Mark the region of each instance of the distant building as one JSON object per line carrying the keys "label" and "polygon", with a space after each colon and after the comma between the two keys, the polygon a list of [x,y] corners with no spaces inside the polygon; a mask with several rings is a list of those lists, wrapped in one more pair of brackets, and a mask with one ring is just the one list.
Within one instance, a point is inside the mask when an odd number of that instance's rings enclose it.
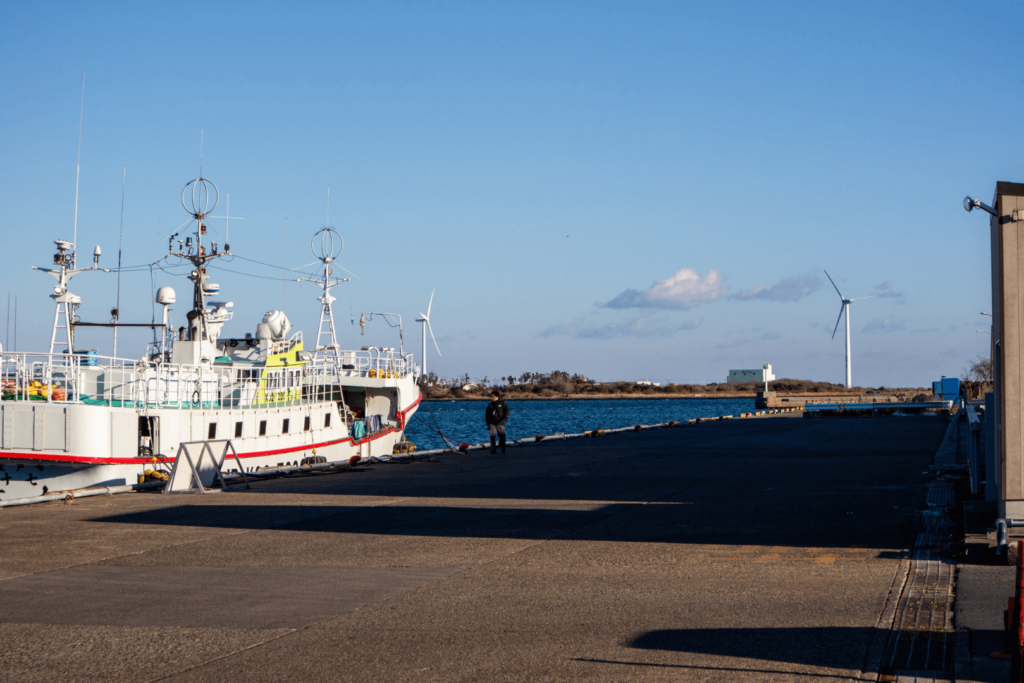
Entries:
{"label": "distant building", "polygon": [[959,378],[953,377],[944,377],[939,381],[932,382],[933,392],[939,399],[944,401],[949,400],[955,400],[959,397],[960,391],[960,382]]}
{"label": "distant building", "polygon": [[729,383],[742,383],[754,381],[763,383],[775,380],[775,376],[772,372],[772,365],[767,363],[760,369],[743,369],[729,370],[727,381]]}
{"label": "distant building", "polygon": [[662,385],[658,382],[652,382],[648,380],[644,380],[640,381],[636,381],[635,384],[645,386],[653,386],[658,387]]}

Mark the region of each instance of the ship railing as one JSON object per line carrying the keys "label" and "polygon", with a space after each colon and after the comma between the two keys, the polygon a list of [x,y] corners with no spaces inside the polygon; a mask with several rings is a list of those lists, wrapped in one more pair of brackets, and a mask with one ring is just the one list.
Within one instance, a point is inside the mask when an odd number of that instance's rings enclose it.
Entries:
{"label": "ship railing", "polygon": [[328,373],[314,370],[301,365],[280,367],[252,366],[215,366],[162,364],[145,372],[145,402],[148,406],[189,409],[228,408],[260,408],[290,406],[336,400],[333,377]]}
{"label": "ship railing", "polygon": [[61,354],[5,353],[0,356],[0,401],[38,401],[119,407],[201,409],[274,407],[337,400],[337,374],[324,367],[297,366],[280,368],[194,365],[146,362],[91,355],[85,356]]}
{"label": "ship railing", "polygon": [[268,353],[270,355],[274,355],[286,353],[303,341],[302,331],[300,330],[295,332],[292,336],[287,339],[271,341]]}
{"label": "ship railing", "polygon": [[89,354],[43,353],[16,352],[0,354],[0,401],[40,401],[64,403],[76,403],[97,401],[110,404],[130,400],[133,392],[132,385],[137,374],[137,361]]}
{"label": "ship railing", "polygon": [[333,368],[341,377],[390,378],[400,378],[415,374],[417,367],[412,353],[402,353],[394,350],[371,347],[358,351],[349,350],[317,349],[313,362],[313,366]]}

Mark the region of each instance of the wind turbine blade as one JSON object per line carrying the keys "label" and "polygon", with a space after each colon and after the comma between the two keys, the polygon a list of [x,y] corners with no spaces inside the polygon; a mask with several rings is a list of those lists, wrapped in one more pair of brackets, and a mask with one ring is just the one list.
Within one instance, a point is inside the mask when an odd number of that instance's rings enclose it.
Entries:
{"label": "wind turbine blade", "polygon": [[431,337],[439,356],[442,355],[440,351],[430,325],[429,320],[427,320],[426,325]]}
{"label": "wind turbine blade", "polygon": [[838,326],[842,318],[844,310],[846,304],[842,304],[840,310],[839,316],[835,327],[833,332],[832,339],[834,339],[835,334],[838,328]]}
{"label": "wind turbine blade", "polygon": [[870,295],[872,296],[863,297],[852,299],[849,301],[854,301],[872,298],[876,298],[878,296],[876,295]]}
{"label": "wind turbine blade", "polygon": [[841,299],[844,298],[836,285],[832,279],[827,272],[828,271],[824,271],[826,275],[830,281],[837,292]]}
{"label": "wind turbine blade", "polygon": [[431,310],[433,296],[436,289],[432,289],[432,291],[430,299],[428,305],[427,315],[423,317],[429,319],[430,310]]}

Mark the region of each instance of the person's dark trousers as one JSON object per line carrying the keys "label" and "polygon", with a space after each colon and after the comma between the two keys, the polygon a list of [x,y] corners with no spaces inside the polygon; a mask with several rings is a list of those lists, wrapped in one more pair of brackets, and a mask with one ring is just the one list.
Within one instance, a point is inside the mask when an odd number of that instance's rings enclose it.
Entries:
{"label": "person's dark trousers", "polygon": [[505,427],[504,422],[496,425],[488,425],[490,433],[491,454],[496,454],[496,445],[499,445],[503,454],[506,452],[506,440]]}

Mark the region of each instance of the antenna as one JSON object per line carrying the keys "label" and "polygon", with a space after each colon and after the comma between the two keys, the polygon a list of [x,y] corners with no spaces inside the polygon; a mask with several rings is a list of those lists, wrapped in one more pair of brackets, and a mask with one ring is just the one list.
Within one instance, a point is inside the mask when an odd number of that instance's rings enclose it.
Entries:
{"label": "antenna", "polygon": [[116,302],[115,307],[112,312],[112,316],[114,324],[113,333],[113,357],[117,358],[117,323],[119,319],[119,305],[120,289],[122,248],[123,236],[123,216],[125,192],[126,172],[126,162],[125,160],[123,172],[122,197],[119,236],[118,265]]}
{"label": "antenna", "polygon": [[[225,238],[223,247],[223,251],[226,253],[230,252],[229,236],[230,208],[230,193],[226,193],[227,203],[226,211],[224,216],[208,216],[214,218],[225,218]],[[245,218],[243,217],[234,216],[235,220],[245,220]]]}
{"label": "antenna", "polygon": [[330,188],[328,185],[327,192],[327,218],[326,225],[329,226],[331,225],[330,220]]}
{"label": "antenna", "polygon": [[[323,288],[323,293],[318,299],[322,305],[316,345],[316,350],[323,350],[338,355],[340,347],[337,340],[336,330],[334,322],[332,304],[336,299],[330,292],[332,287],[342,282],[348,281],[348,278],[338,279],[332,278],[332,269],[330,265],[340,254],[343,249],[343,241],[340,235],[333,228],[325,226],[315,233],[311,241],[311,249],[314,255],[323,265],[324,270],[322,278],[302,278],[296,281],[306,281],[315,283]],[[320,342],[326,336],[326,344]]]}
{"label": "antenna", "polygon": [[284,247],[284,263],[283,294],[283,307],[286,315],[287,310],[287,251],[288,241],[289,219],[286,217],[286,225]]}
{"label": "antenna", "polygon": [[[152,307],[151,318],[151,322],[155,324],[155,277],[153,264],[150,265],[151,283],[151,303]],[[157,235],[158,241],[155,247],[155,262],[160,260],[159,253],[159,239],[162,233],[162,219],[158,218],[158,226]],[[158,342],[156,328],[154,325],[153,330],[154,343]],[[166,326],[162,333],[166,335]]]}
{"label": "antenna", "polygon": [[201,127],[201,134],[200,157],[200,163],[199,176],[202,177],[203,155],[203,141],[204,131]]}
{"label": "antenna", "polygon": [[[182,190],[181,201],[183,207],[195,222],[194,242],[191,236],[184,241],[184,250],[180,239],[177,254],[173,250],[173,239],[178,233],[171,237],[168,256],[176,256],[191,263],[195,268],[188,277],[193,283],[193,298],[192,311],[188,314],[189,326],[189,341],[209,342],[214,343],[220,331],[220,324],[225,320],[211,319],[211,313],[206,310],[205,297],[207,293],[205,284],[209,278],[205,271],[207,262],[224,255],[214,249],[210,251],[202,244],[206,229],[205,220],[216,207],[219,202],[219,190],[214,182],[200,176],[189,181]],[[200,361],[199,347],[194,347],[195,362]]]}
{"label": "antenna", "polygon": [[[75,201],[73,239],[73,243],[77,245],[77,220],[79,189],[80,164],[82,133],[82,127],[84,115],[84,106],[85,84],[86,72],[83,72],[83,82],[80,113],[80,123],[76,169],[76,178]],[[72,251],[72,268],[74,268],[76,260],[75,255],[75,251]]]}

